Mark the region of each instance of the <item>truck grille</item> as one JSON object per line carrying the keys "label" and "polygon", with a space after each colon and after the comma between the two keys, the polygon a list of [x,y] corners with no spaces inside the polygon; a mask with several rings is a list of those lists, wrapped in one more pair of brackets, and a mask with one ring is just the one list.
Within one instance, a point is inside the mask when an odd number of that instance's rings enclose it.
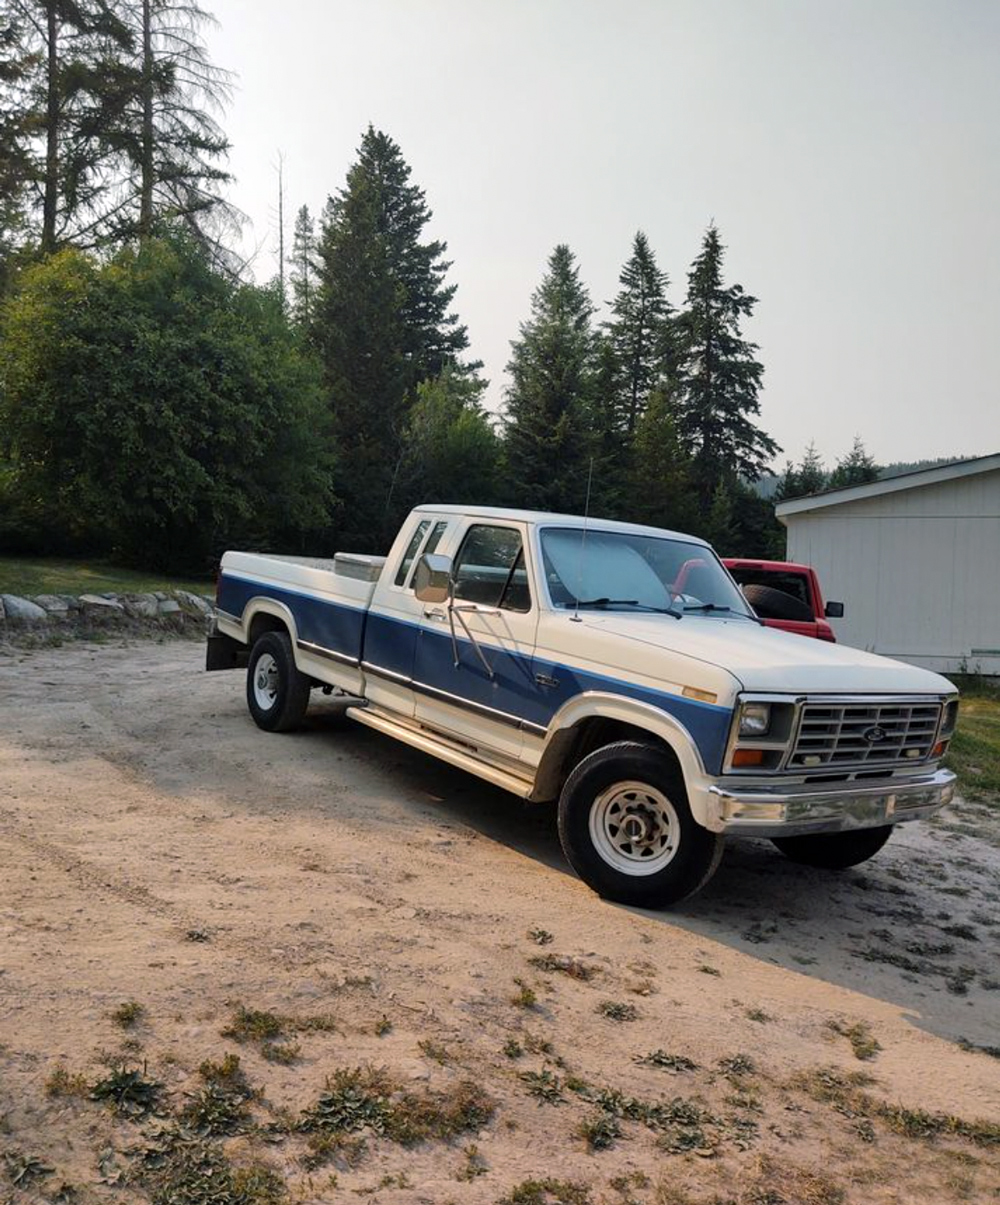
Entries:
{"label": "truck grille", "polygon": [[816,703],[803,705],[797,739],[787,765],[789,769],[812,769],[824,767],[895,763],[904,764],[918,762],[930,756],[940,719],[941,703],[881,703]]}

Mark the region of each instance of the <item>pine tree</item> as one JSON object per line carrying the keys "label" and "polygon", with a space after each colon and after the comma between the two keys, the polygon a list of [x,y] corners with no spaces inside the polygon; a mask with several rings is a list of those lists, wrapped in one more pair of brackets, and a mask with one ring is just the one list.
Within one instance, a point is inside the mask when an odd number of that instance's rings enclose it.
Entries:
{"label": "pine tree", "polygon": [[302,205],[298,211],[294,225],[292,252],[289,278],[291,286],[292,298],[291,310],[293,319],[300,325],[307,328],[311,323],[315,301],[317,268],[316,258],[317,254],[315,230],[315,224],[306,205]]}
{"label": "pine tree", "polygon": [[713,492],[711,504],[704,527],[704,534],[721,557],[739,554],[739,541],[733,497],[724,479],[720,479]]}
{"label": "pine tree", "polygon": [[179,220],[217,261],[228,263],[231,257],[222,244],[223,235],[239,225],[242,215],[222,197],[221,191],[233,178],[222,165],[230,144],[212,113],[220,111],[231,94],[231,74],[211,64],[201,30],[214,19],[193,0],[123,0],[122,6],[133,38],[134,52],[117,70],[114,112],[103,124],[103,136],[118,158],[124,178],[114,212],[109,215],[102,234],[115,240],[150,237],[164,220]]}
{"label": "pine tree", "polygon": [[753,357],[758,346],[741,338],[740,320],[751,315],[757,299],[747,295],[739,284],[724,288],[722,277],[723,247],[714,224],[706,231],[701,250],[690,271],[686,308],[678,323],[679,378],[678,409],[680,434],[693,454],[695,483],[702,505],[710,506],[718,483],[742,478],[755,481],[780,447],[752,421],[760,413],[759,390],[764,367]]}
{"label": "pine tree", "polygon": [[520,326],[520,338],[512,343],[512,356],[507,368],[512,381],[506,392],[506,474],[515,504],[540,510],[580,512],[585,504],[589,471],[590,442],[588,422],[593,383],[594,340],[590,320],[594,309],[569,247],[558,244],[549,258],[547,272],[531,300],[531,317]]}
{"label": "pine tree", "polygon": [[95,222],[112,189],[104,127],[116,93],[116,65],[132,46],[132,36],[110,0],[0,0],[0,29],[2,108],[0,119],[0,187],[9,197],[8,186],[19,178],[23,190],[21,204],[41,212],[37,243],[46,255],[68,240],[85,245],[93,241]]}
{"label": "pine tree", "polygon": [[693,508],[689,458],[679,439],[675,417],[667,388],[662,386],[651,393],[647,407],[639,419],[631,449],[631,462],[628,477],[629,490],[627,511],[622,517],[631,521],[683,531],[691,530],[696,518]]}
{"label": "pine tree", "polygon": [[829,487],[838,488],[875,481],[879,478],[879,469],[874,460],[867,452],[860,436],[856,436],[851,451],[838,461],[829,479]]}
{"label": "pine tree", "polygon": [[786,462],[786,466],[775,492],[775,499],[779,501],[789,498],[800,497],[818,493],[827,487],[828,477],[814,442],[810,441],[803,459],[797,467],[790,461]]}
{"label": "pine tree", "polygon": [[329,389],[340,462],[345,472],[339,491],[344,499],[342,541],[359,548],[387,547],[394,534],[397,487],[406,425],[419,382],[438,377],[448,367],[473,374],[479,364],[460,365],[459,357],[468,347],[467,330],[450,310],[456,287],[444,284],[450,263],[444,259],[446,243],[420,240],[431,213],[421,189],[409,181],[411,171],[395,141],[370,126],[362,139],[356,163],[349,170],[345,187],[329,200],[322,219],[311,336],[322,357]]}
{"label": "pine tree", "polygon": [[621,428],[631,437],[647,404],[650,392],[670,367],[668,355],[671,309],[665,295],[667,275],[659,270],[645,234],[640,230],[634,237],[632,254],[619,276],[621,288],[612,305],[613,319],[605,325],[607,334],[620,368],[615,400]]}

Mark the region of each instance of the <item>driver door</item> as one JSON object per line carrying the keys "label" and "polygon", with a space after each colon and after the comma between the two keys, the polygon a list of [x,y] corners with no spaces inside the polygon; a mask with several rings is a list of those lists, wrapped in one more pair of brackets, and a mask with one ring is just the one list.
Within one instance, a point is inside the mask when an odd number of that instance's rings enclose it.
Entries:
{"label": "driver door", "polygon": [[479,755],[495,761],[518,760],[522,755],[523,737],[521,722],[531,711],[540,689],[531,671],[538,617],[537,600],[532,597],[526,534],[522,525],[513,522],[472,520],[458,536],[460,543],[452,562],[453,602],[425,605],[417,647],[413,682],[418,722],[475,749]]}

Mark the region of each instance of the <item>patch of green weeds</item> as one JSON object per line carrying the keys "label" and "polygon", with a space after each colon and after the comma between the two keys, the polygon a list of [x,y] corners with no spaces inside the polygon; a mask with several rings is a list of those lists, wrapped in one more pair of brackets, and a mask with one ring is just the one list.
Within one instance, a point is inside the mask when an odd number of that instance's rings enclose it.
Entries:
{"label": "patch of green weeds", "polygon": [[35,1179],[42,1178],[52,1173],[54,1169],[48,1166],[35,1156],[16,1150],[6,1152],[3,1157],[6,1171],[11,1183],[16,1187],[24,1187]]}
{"label": "patch of green weeds", "polygon": [[455,1176],[456,1180],[463,1182],[470,1182],[487,1173],[489,1167],[476,1144],[471,1144],[463,1150],[466,1160]]}
{"label": "patch of green weeds", "polygon": [[442,1066],[449,1065],[452,1061],[452,1057],[450,1053],[444,1045],[431,1039],[423,1039],[418,1042],[418,1047],[423,1054],[428,1058]]}
{"label": "patch of green weeds", "polygon": [[52,1098],[71,1097],[87,1097],[90,1092],[90,1086],[85,1076],[79,1073],[71,1073],[61,1064],[54,1069],[45,1082],[45,1094]]}
{"label": "patch of green weeds", "polygon": [[200,1136],[212,1136],[236,1133],[246,1128],[250,1120],[249,1102],[259,1095],[251,1086],[241,1068],[239,1056],[228,1052],[220,1062],[207,1060],[200,1065],[199,1073],[205,1084],[198,1092],[191,1094],[180,1114],[181,1123]]}
{"label": "patch of green weeds", "polygon": [[262,1056],[269,1062],[282,1065],[291,1065],[298,1061],[301,1054],[301,1048],[300,1044],[286,1040],[277,1042],[264,1042],[260,1044],[259,1049]]}
{"label": "patch of green weeds", "polygon": [[529,1094],[537,1098],[539,1102],[554,1105],[562,1104],[565,1099],[563,1094],[561,1081],[546,1068],[539,1072],[527,1071],[520,1074],[520,1079],[526,1084]]}
{"label": "patch of green weeds", "polygon": [[848,1039],[856,1058],[862,1061],[872,1061],[882,1049],[881,1045],[871,1032],[869,1025],[864,1022],[859,1022],[849,1025],[837,1020],[832,1020],[827,1023],[828,1028],[833,1032]]}
{"label": "patch of green weeds", "polygon": [[221,1031],[223,1036],[239,1042],[257,1042],[275,1041],[285,1037],[285,1020],[276,1014],[268,1011],[249,1009],[239,1003],[228,1026]]}
{"label": "patch of green weeds", "polygon": [[636,1057],[634,1061],[639,1064],[660,1068],[674,1074],[681,1072],[690,1072],[698,1069],[698,1065],[687,1057],[669,1053],[661,1049],[657,1049],[644,1056]]}
{"label": "patch of green weeds", "polygon": [[639,1012],[635,1005],[627,1002],[607,1001],[602,1001],[597,1006],[596,1012],[617,1023],[633,1022],[639,1018]]}
{"label": "patch of green weeds", "polygon": [[747,1009],[745,1014],[748,1020],[758,1023],[768,1023],[775,1018],[762,1009],[758,1008]]}
{"label": "patch of green weeds", "polygon": [[594,1151],[609,1149],[621,1135],[621,1125],[617,1115],[599,1109],[581,1122],[577,1132],[585,1141],[589,1150]]}
{"label": "patch of green weeds", "polygon": [[720,1071],[730,1080],[737,1080],[742,1077],[756,1074],[757,1070],[756,1064],[750,1056],[743,1053],[738,1053],[732,1056],[719,1059],[717,1065]]}
{"label": "patch of green weeds", "polygon": [[[632,1195],[633,1190],[644,1190],[650,1188],[650,1181],[648,1175],[640,1171],[619,1174],[609,1180],[609,1186],[621,1199],[621,1205],[640,1205]],[[667,1200],[658,1196],[656,1205],[672,1205]]]}
{"label": "patch of green weeds", "polygon": [[547,1177],[540,1180],[526,1180],[512,1188],[509,1194],[499,1199],[496,1205],[591,1205],[591,1199],[588,1187],[578,1182],[568,1181]]}
{"label": "patch of green weeds", "polygon": [[374,1030],[376,1036],[381,1037],[391,1032],[393,1027],[392,1021],[385,1014],[375,1023]]}
{"label": "patch of green weeds", "polygon": [[508,1058],[513,1060],[522,1057],[524,1053],[524,1049],[521,1045],[515,1038],[511,1037],[506,1040],[502,1049],[503,1054]]}
{"label": "patch of green weeds", "polygon": [[577,980],[587,982],[594,978],[598,972],[598,968],[587,964],[576,958],[551,953],[532,957],[529,961],[533,967],[545,973],[560,973]]}
{"label": "patch of green weeds", "polygon": [[120,1065],[112,1067],[108,1075],[93,1086],[90,1092],[90,1099],[107,1103],[119,1114],[130,1119],[140,1118],[157,1111],[163,1086],[158,1082],[146,1078],[146,1066],[141,1069]]}
{"label": "patch of green weeds", "polygon": [[713,966],[706,964],[701,964],[695,969],[704,974],[716,977],[721,977],[721,971]]}
{"label": "patch of green weeds", "polygon": [[794,1076],[793,1086],[801,1088],[815,1100],[829,1104],[847,1118],[881,1121],[890,1131],[912,1139],[933,1139],[941,1135],[957,1136],[983,1147],[1000,1147],[1000,1123],[981,1119],[971,1121],[951,1115],[933,1113],[875,1099],[863,1089],[875,1083],[873,1078],[859,1072],[845,1074],[831,1068],[819,1068]]}
{"label": "patch of green weeds", "polygon": [[148,1148],[138,1174],[139,1181],[147,1191],[152,1205],[283,1205],[287,1200],[287,1190],[284,1180],[276,1170],[260,1161],[236,1168],[217,1145],[203,1141],[191,1141],[176,1133],[166,1137],[160,1145]]}
{"label": "patch of green weeds", "polygon": [[143,1017],[145,1013],[145,1007],[137,1001],[132,1000],[121,1004],[111,1014],[111,1019],[114,1024],[123,1029],[133,1029]]}
{"label": "patch of green weeds", "polygon": [[527,935],[529,939],[539,946],[544,946],[552,943],[554,937],[552,933],[543,928],[536,927],[529,930]]}
{"label": "patch of green weeds", "polygon": [[491,1120],[495,1112],[495,1103],[478,1085],[465,1080],[445,1092],[421,1094],[400,1093],[397,1085],[384,1070],[370,1067],[336,1070],[316,1104],[304,1113],[298,1128],[304,1132],[350,1133],[367,1129],[408,1147],[430,1139],[448,1139],[481,1127]]}
{"label": "patch of green weeds", "polygon": [[313,1170],[332,1162],[343,1169],[352,1170],[360,1164],[367,1153],[367,1141],[363,1136],[327,1131],[313,1131],[307,1138],[308,1151],[301,1159],[302,1166],[307,1170]]}
{"label": "patch of green weeds", "polygon": [[534,1009],[537,1005],[537,996],[534,990],[520,978],[515,978],[514,983],[518,987],[518,991],[512,997],[511,1002],[518,1007],[525,1009]]}

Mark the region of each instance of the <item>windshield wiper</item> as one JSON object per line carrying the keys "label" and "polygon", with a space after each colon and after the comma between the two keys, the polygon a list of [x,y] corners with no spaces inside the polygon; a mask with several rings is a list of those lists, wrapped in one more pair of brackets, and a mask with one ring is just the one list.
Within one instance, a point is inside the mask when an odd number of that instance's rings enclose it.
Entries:
{"label": "windshield wiper", "polygon": [[650,612],[670,615],[677,619],[683,618],[680,614],[672,609],[642,603],[637,600],[601,598],[586,600],[580,600],[574,604],[566,604],[567,609],[571,609],[575,606],[579,608],[601,608],[615,606],[634,606]]}
{"label": "windshield wiper", "polygon": [[742,612],[734,612],[730,606],[708,602],[699,604],[687,605],[683,608],[685,612],[704,612],[731,613],[738,617],[750,619],[760,622],[755,616]]}

